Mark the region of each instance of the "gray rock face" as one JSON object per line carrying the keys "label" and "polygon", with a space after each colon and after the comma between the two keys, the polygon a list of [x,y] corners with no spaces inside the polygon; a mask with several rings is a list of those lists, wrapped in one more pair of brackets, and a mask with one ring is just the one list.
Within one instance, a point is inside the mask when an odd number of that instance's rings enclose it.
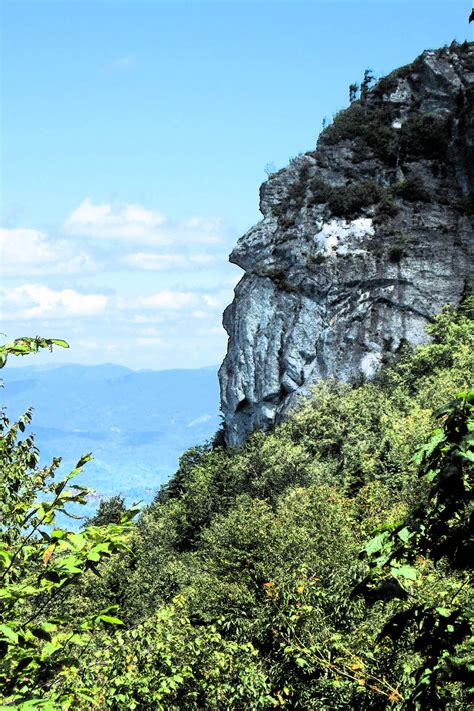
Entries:
{"label": "gray rock face", "polygon": [[388,75],[349,106],[320,136],[316,150],[299,156],[260,187],[260,208],[264,219],[242,236],[229,259],[246,271],[236,289],[233,303],[225,310],[223,322],[229,336],[228,352],[219,373],[227,443],[238,446],[254,428],[266,429],[276,423],[319,378],[351,379],[361,373],[368,377],[406,342],[416,345],[426,340],[425,326],[446,303],[457,304],[470,286],[474,245],[474,44],[466,44],[424,53],[411,64]]}

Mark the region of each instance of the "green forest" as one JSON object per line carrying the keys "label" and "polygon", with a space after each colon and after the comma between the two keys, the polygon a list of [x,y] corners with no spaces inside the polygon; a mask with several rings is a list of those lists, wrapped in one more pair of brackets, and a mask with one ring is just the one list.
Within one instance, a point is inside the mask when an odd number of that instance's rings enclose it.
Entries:
{"label": "green forest", "polygon": [[[2,413],[0,448],[0,709],[45,709],[465,709],[472,708],[474,679],[472,613],[474,411],[473,298],[466,298],[457,311],[447,307],[428,327],[430,342],[413,350],[407,346],[370,381],[317,383],[310,397],[269,433],[255,432],[239,450],[226,448],[221,431],[207,444],[184,452],[177,471],[147,508],[126,510],[120,495],[100,505],[96,515],[74,531],[63,525],[64,515],[88,496],[74,478],[90,457],[86,454],[65,480],[55,475],[60,459],[41,469],[31,429],[31,411],[13,423]],[[65,343],[23,338],[1,347],[1,366],[9,357]]]}

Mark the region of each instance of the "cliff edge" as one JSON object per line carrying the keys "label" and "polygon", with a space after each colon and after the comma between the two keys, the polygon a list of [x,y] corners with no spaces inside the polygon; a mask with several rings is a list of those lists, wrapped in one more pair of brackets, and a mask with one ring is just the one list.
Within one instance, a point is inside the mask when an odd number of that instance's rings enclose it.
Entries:
{"label": "cliff edge", "polygon": [[315,150],[293,159],[288,167],[270,176],[260,189],[260,209],[264,218],[240,238],[229,260],[246,270],[222,321],[229,336],[228,351],[220,370],[221,402],[228,445],[239,445],[254,428],[266,429],[276,423],[319,378],[351,379],[362,373],[368,377],[406,342],[415,346],[426,339],[424,328],[445,303],[458,304],[471,280],[474,244],[474,42],[422,53],[412,64],[396,70],[369,89],[367,81],[359,97],[321,133]]}

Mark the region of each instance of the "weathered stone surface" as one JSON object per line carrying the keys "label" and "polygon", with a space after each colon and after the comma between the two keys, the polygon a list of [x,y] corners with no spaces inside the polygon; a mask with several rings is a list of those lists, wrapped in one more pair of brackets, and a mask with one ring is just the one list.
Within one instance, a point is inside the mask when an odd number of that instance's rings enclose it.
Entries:
{"label": "weathered stone surface", "polygon": [[229,335],[228,352],[220,370],[221,396],[228,444],[239,445],[254,428],[267,428],[279,420],[319,378],[351,379],[361,373],[368,377],[406,342],[415,345],[425,341],[425,325],[447,303],[458,304],[471,278],[473,253],[474,139],[474,47],[472,43],[424,53],[409,65],[384,78],[344,112],[321,134],[316,150],[295,159],[260,187],[260,208],[264,218],[241,238],[229,258],[246,272],[236,288],[234,302],[225,310],[223,323]]}

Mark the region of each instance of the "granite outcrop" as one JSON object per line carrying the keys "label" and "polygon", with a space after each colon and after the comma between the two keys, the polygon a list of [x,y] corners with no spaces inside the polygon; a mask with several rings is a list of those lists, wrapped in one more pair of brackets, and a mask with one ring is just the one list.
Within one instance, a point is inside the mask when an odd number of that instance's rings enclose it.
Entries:
{"label": "granite outcrop", "polygon": [[425,327],[444,304],[457,304],[471,287],[474,241],[474,43],[466,43],[424,52],[411,64],[396,70],[370,87],[370,76],[366,76],[358,97],[321,132],[316,149],[294,158],[287,167],[271,175],[260,188],[260,209],[264,218],[240,238],[229,259],[246,271],[222,320],[229,337],[227,354],[220,370],[221,400],[227,444],[239,446],[253,429],[269,429],[320,379],[334,378],[346,381],[362,376],[370,377],[406,343],[416,346],[426,340]]}

